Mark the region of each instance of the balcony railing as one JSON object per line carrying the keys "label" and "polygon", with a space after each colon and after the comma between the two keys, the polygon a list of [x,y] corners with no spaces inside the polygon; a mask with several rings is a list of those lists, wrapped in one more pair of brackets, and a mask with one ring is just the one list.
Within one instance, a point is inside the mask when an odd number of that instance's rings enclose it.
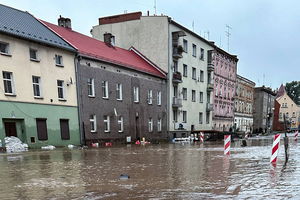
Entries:
{"label": "balcony railing", "polygon": [[206,108],[207,113],[208,112],[213,111],[213,104],[209,103],[207,103]]}
{"label": "balcony railing", "polygon": [[183,107],[182,106],[182,99],[177,97],[173,97],[172,107],[173,106],[175,108]]}
{"label": "balcony railing", "polygon": [[207,91],[209,92],[213,91],[214,87],[214,84],[211,82],[209,82],[207,86]]}
{"label": "balcony railing", "polygon": [[173,80],[172,78],[173,82],[174,83],[181,83],[182,81],[182,76],[180,72],[174,72],[173,75]]}
{"label": "balcony railing", "polygon": [[174,46],[173,49],[173,58],[177,59],[182,58],[183,48],[180,44],[179,46]]}

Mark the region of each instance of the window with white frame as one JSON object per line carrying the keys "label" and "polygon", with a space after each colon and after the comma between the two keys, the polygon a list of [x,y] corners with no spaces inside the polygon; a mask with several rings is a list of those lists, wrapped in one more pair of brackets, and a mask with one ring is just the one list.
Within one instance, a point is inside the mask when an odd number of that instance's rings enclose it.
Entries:
{"label": "window with white frame", "polygon": [[200,70],[200,81],[203,82],[204,82],[204,71]]}
{"label": "window with white frame", "polygon": [[182,88],[182,94],[183,100],[187,100],[187,88]]}
{"label": "window with white frame", "polygon": [[153,95],[152,90],[148,90],[148,104],[152,104]]}
{"label": "window with white frame", "polygon": [[32,76],[33,88],[34,97],[42,97],[41,90],[41,78],[37,76]]}
{"label": "window with white frame", "polygon": [[104,118],[104,132],[110,132],[110,116],[105,115]]}
{"label": "window with white frame", "polygon": [[5,94],[15,94],[14,85],[13,77],[13,73],[11,72],[3,71],[2,73],[3,77],[4,89]]}
{"label": "window with white frame", "polygon": [[116,83],[116,99],[118,100],[122,100],[123,99],[122,92],[122,84],[118,83],[117,85]]}
{"label": "window with white frame", "polygon": [[0,42],[0,53],[3,54],[9,54],[9,44],[4,42]]}
{"label": "window with white frame", "polygon": [[182,111],[182,118],[183,116],[182,122],[185,123],[187,122],[187,111]]}
{"label": "window with white frame", "polygon": [[199,102],[202,103],[203,103],[203,92],[200,92],[199,95]]}
{"label": "window with white frame", "polygon": [[151,118],[149,118],[148,123],[148,128],[149,132],[153,132],[153,119]]}
{"label": "window with white frame", "polygon": [[204,49],[202,47],[200,50],[200,59],[203,60],[204,60]]}
{"label": "window with white frame", "polygon": [[122,116],[118,116],[118,132],[120,133],[124,131],[123,118]]}
{"label": "window with white frame", "polygon": [[93,78],[89,78],[88,81],[88,96],[91,97],[95,97],[95,92],[94,79]]}
{"label": "window with white frame", "polygon": [[184,52],[186,52],[187,54],[188,50],[188,41],[184,39],[183,40],[183,48]]}
{"label": "window with white frame", "polygon": [[90,120],[89,118],[90,122],[90,128],[91,132],[96,132],[97,131],[96,116],[97,115],[90,115]]}
{"label": "window with white frame", "polygon": [[39,52],[35,49],[29,48],[29,50],[30,60],[37,61],[38,61],[38,53],[36,52]]}
{"label": "window with white frame", "polygon": [[192,102],[196,102],[196,91],[194,90],[192,90]]}
{"label": "window with white frame", "polygon": [[196,80],[196,68],[193,67],[192,70],[192,79]]}
{"label": "window with white frame", "polygon": [[55,61],[57,66],[63,66],[63,57],[60,55],[56,54],[55,57]]}
{"label": "window with white frame", "polygon": [[210,122],[210,112],[206,112],[206,124],[209,124]]}
{"label": "window with white frame", "polygon": [[201,112],[199,112],[199,124],[203,124],[203,113]]}
{"label": "window with white frame", "polygon": [[173,72],[178,72],[178,63],[179,62],[175,61],[174,62]]}
{"label": "window with white frame", "polygon": [[161,91],[158,91],[157,94],[157,105],[161,105],[162,101],[161,103]]}
{"label": "window with white frame", "polygon": [[62,80],[57,80],[58,95],[58,99],[60,100],[64,100],[65,98],[65,94],[64,81]]}
{"label": "window with white frame", "polygon": [[173,121],[176,122],[178,121],[178,114],[177,110],[174,109],[173,112]]}
{"label": "window with white frame", "polygon": [[188,76],[188,69],[186,64],[183,64],[183,76],[186,77]]}
{"label": "window with white frame", "polygon": [[108,81],[102,81],[102,97],[106,99],[110,98],[109,97],[108,90]]}
{"label": "window with white frame", "polygon": [[158,132],[161,132],[162,130],[162,119],[160,118],[158,118],[157,124],[157,128]]}
{"label": "window with white frame", "polygon": [[192,54],[195,58],[197,54],[197,46],[194,44],[192,44],[193,50]]}
{"label": "window with white frame", "polygon": [[139,87],[133,87],[133,91],[134,101],[135,103],[139,102]]}

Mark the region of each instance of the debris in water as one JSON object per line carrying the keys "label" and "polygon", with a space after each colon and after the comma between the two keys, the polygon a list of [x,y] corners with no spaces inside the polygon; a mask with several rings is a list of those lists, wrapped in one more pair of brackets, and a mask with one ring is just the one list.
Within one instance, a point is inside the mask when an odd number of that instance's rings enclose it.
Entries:
{"label": "debris in water", "polygon": [[46,150],[54,150],[56,147],[52,145],[48,145],[46,146],[42,146],[41,149]]}
{"label": "debris in water", "polygon": [[20,139],[16,137],[12,136],[8,137],[5,137],[4,139],[6,150],[6,152],[11,153],[15,152],[19,152],[28,151],[28,145],[24,143],[22,143]]}
{"label": "debris in water", "polygon": [[121,180],[126,180],[130,178],[130,176],[126,174],[121,174],[119,178]]}

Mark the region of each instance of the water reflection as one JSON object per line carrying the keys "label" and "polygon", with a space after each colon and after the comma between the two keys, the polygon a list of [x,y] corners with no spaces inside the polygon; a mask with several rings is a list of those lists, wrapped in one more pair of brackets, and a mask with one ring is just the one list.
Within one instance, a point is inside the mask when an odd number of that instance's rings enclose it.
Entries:
{"label": "water reflection", "polygon": [[[300,153],[297,143],[290,143],[290,161],[283,169],[284,157],[283,144],[280,148],[278,163],[275,168],[269,163],[272,141],[272,137],[256,138],[247,140],[248,147],[241,147],[241,141],[232,142],[231,156],[223,156],[223,142],[199,144],[172,144],[137,146],[131,145],[120,147],[86,149],[78,150],[59,149],[52,151],[31,151],[20,154],[0,154],[0,184],[1,190],[0,199],[127,199],[245,199],[249,198],[260,199],[279,199],[299,196],[300,179],[299,159],[296,155]],[[127,180],[119,180],[120,174],[127,174],[131,177]]]}

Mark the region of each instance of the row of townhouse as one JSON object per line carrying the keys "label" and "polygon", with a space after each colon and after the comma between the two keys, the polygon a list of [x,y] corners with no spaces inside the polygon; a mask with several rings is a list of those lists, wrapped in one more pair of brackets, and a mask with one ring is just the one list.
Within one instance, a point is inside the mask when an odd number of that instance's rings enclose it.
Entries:
{"label": "row of townhouse", "polygon": [[71,19],[60,17],[56,25],[37,19],[29,13],[5,6],[0,4],[0,68],[2,79],[0,86],[0,139],[9,136],[16,136],[31,147],[39,147],[45,145],[65,146],[69,144],[89,144],[94,142],[117,141],[124,142],[129,136],[133,139],[139,139],[144,137],[148,140],[167,140],[167,109],[166,90],[167,86],[166,73],[133,47],[127,50],[112,45],[110,36],[105,43],[74,31],[71,27]]}

